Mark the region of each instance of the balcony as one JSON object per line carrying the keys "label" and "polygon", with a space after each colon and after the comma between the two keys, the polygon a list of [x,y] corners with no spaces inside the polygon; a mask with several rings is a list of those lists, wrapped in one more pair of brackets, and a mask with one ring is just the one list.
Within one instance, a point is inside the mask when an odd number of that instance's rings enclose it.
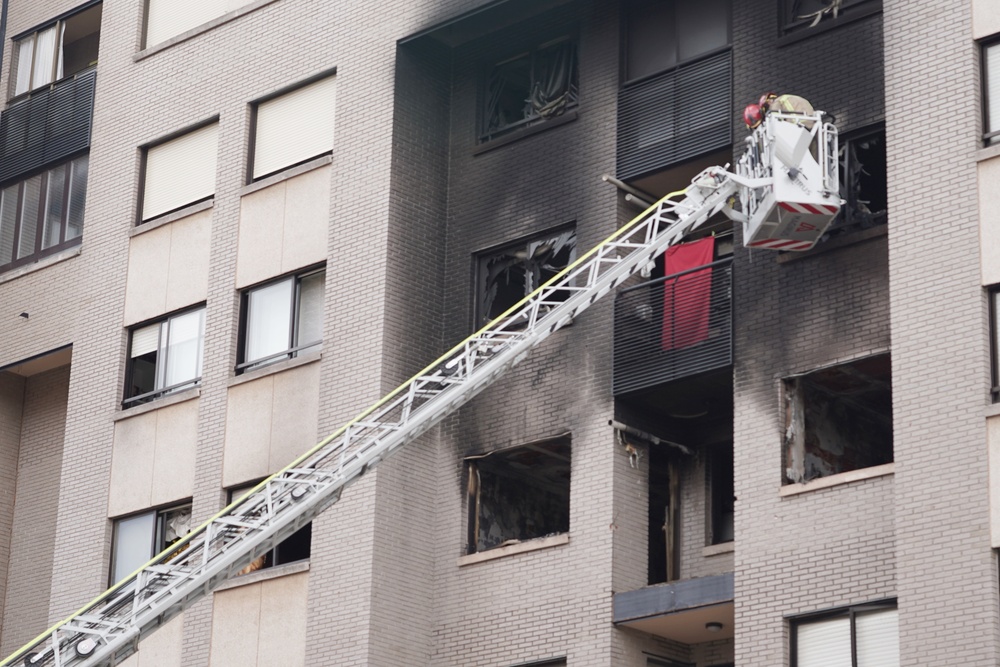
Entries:
{"label": "balcony", "polygon": [[618,109],[618,138],[616,176],[623,180],[633,179],[729,146],[732,140],[732,54],[726,49],[691,63],[628,84],[619,92]]}
{"label": "balcony", "polygon": [[731,639],[734,633],[734,577],[732,573],[684,580],[614,594],[613,603],[613,621],[616,626],[633,628],[664,638],[690,645],[711,641]]}
{"label": "balcony", "polygon": [[14,102],[0,114],[0,182],[5,182],[34,171],[45,165],[60,161],[88,148],[90,143],[96,76],[96,69],[91,67],[45,87],[35,90],[25,97]]}
{"label": "balcony", "polygon": [[732,363],[732,274],[731,259],[724,259],[699,268],[652,280],[618,292],[614,308],[614,348],[613,393],[617,396],[640,392],[677,379],[729,367]]}

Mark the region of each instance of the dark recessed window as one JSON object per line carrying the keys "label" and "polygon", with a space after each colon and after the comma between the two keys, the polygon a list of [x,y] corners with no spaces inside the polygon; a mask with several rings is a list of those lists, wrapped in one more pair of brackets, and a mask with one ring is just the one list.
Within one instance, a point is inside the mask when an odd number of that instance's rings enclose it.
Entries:
{"label": "dark recessed window", "polygon": [[893,461],[893,429],[891,364],[890,355],[883,354],[821,369],[784,381],[784,454],[786,483],[801,483],[840,473],[886,464]]}
{"label": "dark recessed window", "polygon": [[558,273],[575,259],[576,236],[573,227],[558,231],[548,232],[521,240],[505,246],[498,250],[486,251],[476,256],[477,276],[477,326],[482,326],[496,318]]}
{"label": "dark recessed window", "polygon": [[123,407],[128,407],[153,400],[161,396],[199,385],[201,378],[204,340],[205,306],[172,315],[153,323],[134,328],[130,334],[126,392]]}
{"label": "dark recessed window", "polygon": [[17,39],[13,44],[12,88],[11,95],[15,97],[48,85],[61,79],[69,77],[96,64],[99,46],[102,5],[97,4]]}
{"label": "dark recessed window", "polygon": [[984,142],[987,146],[1000,143],[1000,41],[994,38],[992,42],[983,45],[982,50],[983,101],[984,107]]}
{"label": "dark recessed window", "polygon": [[730,42],[730,0],[633,0],[626,6],[626,80],[630,81],[671,69],[683,63],[728,46]]}
{"label": "dark recessed window", "polygon": [[191,506],[189,503],[164,509],[146,512],[115,520],[111,562],[111,573],[109,583],[112,585],[120,581],[168,547],[189,533],[191,529]]}
{"label": "dark recessed window", "polygon": [[468,481],[468,553],[480,552],[536,538],[568,532],[571,465],[571,443],[569,436],[466,458]]}
{"label": "dark recessed window", "polygon": [[[246,574],[258,570],[305,560],[309,559],[311,552],[311,522],[298,530],[275,547],[253,561],[239,572],[238,575]],[[251,483],[231,489],[228,493],[228,503],[239,499],[249,491],[255,487],[257,483]]]}
{"label": "dark recessed window", "polygon": [[898,616],[895,601],[887,603],[857,606],[830,613],[793,620],[791,624],[791,667],[828,667],[833,665],[847,667],[900,667],[899,651]]}
{"label": "dark recessed window", "polygon": [[80,243],[84,219],[84,209],[88,176],[88,156],[84,155],[24,180],[10,184],[0,190],[0,271],[30,263],[46,255]]}
{"label": "dark recessed window", "polygon": [[713,446],[708,451],[708,486],[710,497],[710,544],[720,544],[734,541],[734,481],[733,446],[732,442]]}
{"label": "dark recessed window", "polygon": [[487,141],[517,129],[543,122],[561,115],[567,110],[576,106],[578,101],[577,43],[569,37],[561,37],[508,57],[492,66],[486,79],[482,112],[480,140]]}
{"label": "dark recessed window", "polygon": [[282,278],[245,291],[243,297],[240,363],[237,367],[238,372],[294,357],[303,352],[318,349],[322,341],[325,270],[321,268]]}
{"label": "dark recessed window", "polygon": [[875,129],[867,129],[840,137],[839,144],[839,163],[840,195],[845,203],[824,237],[824,241],[847,232],[867,229],[886,224],[888,215],[887,176],[887,157],[884,127]]}
{"label": "dark recessed window", "polygon": [[779,0],[782,31],[785,34],[852,19],[859,15],[864,16],[870,11],[876,11],[881,8],[881,0]]}

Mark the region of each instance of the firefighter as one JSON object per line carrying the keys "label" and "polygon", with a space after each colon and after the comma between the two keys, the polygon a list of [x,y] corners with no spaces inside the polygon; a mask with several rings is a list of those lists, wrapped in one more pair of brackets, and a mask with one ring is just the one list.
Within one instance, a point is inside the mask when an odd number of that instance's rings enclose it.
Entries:
{"label": "firefighter", "polygon": [[764,114],[760,106],[761,105],[751,103],[745,107],[743,114],[744,121],[748,130],[752,130],[757,128],[763,120]]}
{"label": "firefighter", "polygon": [[[764,115],[773,110],[786,114],[814,115],[814,109],[808,100],[800,96],[788,94],[778,95],[774,93],[765,93],[760,98],[758,105]],[[811,127],[811,124],[802,123],[804,126]]]}

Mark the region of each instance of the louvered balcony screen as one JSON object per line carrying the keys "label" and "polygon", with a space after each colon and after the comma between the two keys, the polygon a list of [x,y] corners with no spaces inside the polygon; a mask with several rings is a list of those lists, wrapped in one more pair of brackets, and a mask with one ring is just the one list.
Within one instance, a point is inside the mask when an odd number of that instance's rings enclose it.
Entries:
{"label": "louvered balcony screen", "polygon": [[0,113],[0,183],[14,179],[52,163],[57,162],[89,147],[93,113],[96,70],[91,69],[43,89],[32,92],[29,98],[16,102]]}
{"label": "louvered balcony screen", "polygon": [[732,328],[731,261],[725,260],[710,265],[625,289],[617,294],[614,309],[614,347],[613,394],[620,395],[646,389],[669,381],[732,365]]}
{"label": "louvered balcony screen", "polygon": [[732,58],[729,50],[696,62],[625,86],[619,94],[618,117],[617,177],[621,179],[634,178],[730,145],[732,140]]}

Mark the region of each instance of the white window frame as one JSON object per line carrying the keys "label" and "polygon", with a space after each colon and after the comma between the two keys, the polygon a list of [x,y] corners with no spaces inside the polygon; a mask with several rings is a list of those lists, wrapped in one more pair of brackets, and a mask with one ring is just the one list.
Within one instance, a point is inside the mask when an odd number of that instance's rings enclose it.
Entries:
{"label": "white window frame", "polygon": [[[304,353],[318,350],[321,346],[324,308],[322,297],[319,304],[319,312],[313,315],[318,317],[319,327],[319,337],[312,340],[301,340],[302,328],[302,281],[311,278],[322,281],[319,284],[325,287],[325,266],[317,266],[245,289],[241,301],[241,316],[238,352],[239,362],[236,367],[237,374],[284,360],[294,358]],[[254,295],[281,285],[287,285],[289,289],[289,298],[284,310],[278,312],[268,318],[285,316],[288,322],[286,346],[280,350],[249,358],[251,344],[252,326],[252,319],[255,315]],[[321,296],[326,295],[323,289]]]}
{"label": "white window frame", "polygon": [[[192,503],[185,502],[158,509],[138,513],[114,519],[114,524],[109,572],[109,585],[113,585],[130,574],[172,544],[184,536],[177,535],[171,540],[167,541],[168,527],[166,523],[171,514],[187,511],[187,533],[192,529],[191,513]],[[120,569],[117,561],[121,550],[120,539],[123,522],[146,521],[150,524],[148,555],[140,562],[127,565],[124,570]]]}
{"label": "white window frame", "polygon": [[[126,408],[153,400],[172,393],[197,386],[201,381],[204,352],[205,322],[205,305],[203,304],[131,328],[129,338],[129,348],[125,395],[121,407]],[[169,353],[176,343],[172,338],[172,323],[179,319],[199,313],[199,333],[196,340],[196,358],[193,376],[184,378],[168,385]],[[132,393],[131,388],[134,384],[135,358],[150,354],[146,352],[136,354],[134,348],[140,337],[144,346],[152,339],[145,336],[155,336],[155,352],[153,389],[139,394]],[[153,327],[158,327],[158,331],[153,332]]]}

